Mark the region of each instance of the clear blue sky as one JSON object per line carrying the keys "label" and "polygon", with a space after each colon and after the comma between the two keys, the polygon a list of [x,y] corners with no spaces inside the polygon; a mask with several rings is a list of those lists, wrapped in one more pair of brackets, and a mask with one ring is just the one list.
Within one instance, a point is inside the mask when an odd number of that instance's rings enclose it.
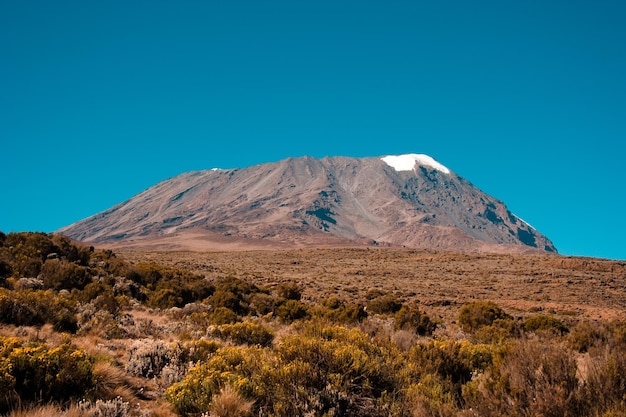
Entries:
{"label": "clear blue sky", "polygon": [[427,153],[502,202],[552,240],[562,254],[626,259],[625,185],[626,181],[626,1],[464,1],[271,1],[63,1],[1,1],[0,6],[0,231],[52,231],[113,206],[162,180],[190,170],[241,167],[297,156],[373,156],[404,153]]}

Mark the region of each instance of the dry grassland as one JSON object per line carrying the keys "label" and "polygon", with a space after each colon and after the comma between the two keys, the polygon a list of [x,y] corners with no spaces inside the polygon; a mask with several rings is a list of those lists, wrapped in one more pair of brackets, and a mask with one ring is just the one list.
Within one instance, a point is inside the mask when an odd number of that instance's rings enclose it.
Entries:
{"label": "dry grassland", "polygon": [[513,316],[524,317],[542,311],[568,321],[576,319],[606,320],[626,318],[626,262],[554,255],[502,254],[469,254],[399,249],[362,249],[340,248],[221,252],[156,252],[122,251],[121,256],[133,262],[149,261],[184,269],[212,278],[233,276],[269,287],[288,280],[298,282],[304,289],[303,298],[315,302],[332,295],[352,301],[365,301],[365,295],[371,290],[393,293],[403,302],[417,304],[431,316],[439,318],[444,324],[454,325],[460,307],[469,301],[484,300],[494,301]]}

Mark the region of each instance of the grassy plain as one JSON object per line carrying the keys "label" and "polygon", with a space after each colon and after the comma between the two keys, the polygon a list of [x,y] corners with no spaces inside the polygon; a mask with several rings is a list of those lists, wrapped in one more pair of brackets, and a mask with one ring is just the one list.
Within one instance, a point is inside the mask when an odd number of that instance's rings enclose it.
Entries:
{"label": "grassy plain", "polygon": [[185,269],[212,278],[230,276],[248,280],[258,285],[273,286],[288,281],[296,281],[303,289],[303,299],[318,302],[330,296],[337,296],[350,301],[365,302],[367,293],[372,290],[395,294],[405,303],[416,304],[448,325],[454,325],[460,306],[470,301],[485,300],[495,302],[514,316],[524,317],[541,312],[552,314],[566,321],[576,321],[582,318],[594,320],[626,319],[626,262],[600,259],[553,255],[505,254],[474,254],[397,249],[359,249],[341,248],[218,252],[151,252],[131,251],[121,252],[122,256],[133,262],[148,261]]}

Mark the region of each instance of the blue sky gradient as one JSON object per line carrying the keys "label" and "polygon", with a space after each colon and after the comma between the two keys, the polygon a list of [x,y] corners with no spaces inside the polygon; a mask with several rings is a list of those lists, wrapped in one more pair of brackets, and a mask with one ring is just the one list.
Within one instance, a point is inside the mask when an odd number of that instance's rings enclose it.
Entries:
{"label": "blue sky gradient", "polygon": [[509,206],[512,211],[552,239],[562,254],[626,259],[624,210],[626,170],[626,2],[620,1],[385,1],[106,1],[21,1],[0,3],[0,156],[2,163],[0,211],[0,231],[38,230],[49,232],[106,209],[167,178],[190,170],[242,167],[298,156],[377,156],[406,153],[426,153]]}

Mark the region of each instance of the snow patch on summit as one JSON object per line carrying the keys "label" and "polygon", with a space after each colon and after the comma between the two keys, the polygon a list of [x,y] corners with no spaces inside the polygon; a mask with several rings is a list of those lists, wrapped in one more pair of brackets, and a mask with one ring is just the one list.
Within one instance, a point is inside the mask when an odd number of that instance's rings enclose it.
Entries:
{"label": "snow patch on summit", "polygon": [[402,155],[394,155],[386,156],[381,158],[385,163],[393,168],[397,171],[411,171],[415,169],[416,165],[428,166],[446,174],[450,174],[450,170],[446,167],[438,162],[433,158],[425,154],[406,154]]}

